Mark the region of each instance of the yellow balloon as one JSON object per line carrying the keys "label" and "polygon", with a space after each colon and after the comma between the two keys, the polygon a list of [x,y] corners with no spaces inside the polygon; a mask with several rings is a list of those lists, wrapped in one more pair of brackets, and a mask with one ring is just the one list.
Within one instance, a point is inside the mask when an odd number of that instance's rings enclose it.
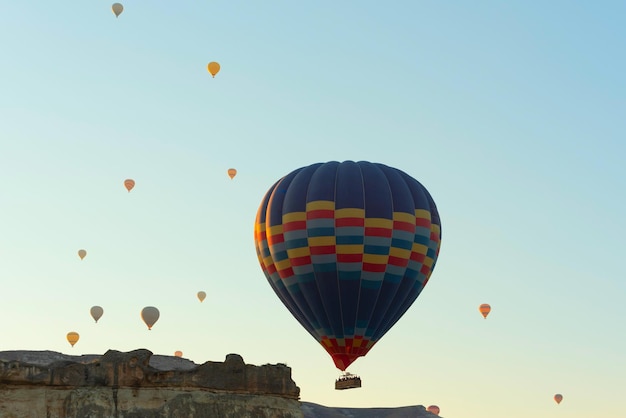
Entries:
{"label": "yellow balloon", "polygon": [[174,355],[177,357],[182,357],[183,354],[182,351],[178,351],[180,350],[176,351],[175,351]]}
{"label": "yellow balloon", "polygon": [[229,168],[231,169],[228,169],[228,174],[231,179],[232,179],[236,176],[237,172],[237,170],[233,168]]}
{"label": "yellow balloon", "polygon": [[70,343],[72,347],[76,344],[75,343],[79,340],[79,334],[76,332],[69,332],[66,337],[68,342]]}
{"label": "yellow balloon", "polygon": [[141,317],[142,319],[148,327],[150,331],[152,327],[156,322],[159,318],[160,314],[159,310],[155,307],[149,306],[142,309],[141,313]]}
{"label": "yellow balloon", "polygon": [[486,319],[488,315],[490,312],[491,308],[489,304],[481,304],[479,307],[479,311],[483,316]]}
{"label": "yellow balloon", "polygon": [[90,313],[93,318],[95,320],[96,324],[101,317],[102,317],[103,313],[103,308],[99,306],[94,306],[90,309]]}
{"label": "yellow balloon", "polygon": [[216,74],[220,71],[220,64],[216,62],[210,62],[207,67],[208,69],[208,71],[212,76],[214,78]]}
{"label": "yellow balloon", "polygon": [[128,191],[129,192],[133,189],[135,185],[135,181],[132,179],[127,179],[124,181],[124,185],[125,187]]}
{"label": "yellow balloon", "polygon": [[197,296],[201,303],[202,302],[203,302],[206,297],[206,292],[202,291],[199,291],[197,294]]}
{"label": "yellow balloon", "polygon": [[79,256],[81,260],[84,259],[87,253],[86,252],[84,249],[80,249],[78,252],[78,256]]}
{"label": "yellow balloon", "polygon": [[116,17],[120,17],[119,16],[123,11],[123,5],[119,3],[114,3],[112,6],[112,10]]}

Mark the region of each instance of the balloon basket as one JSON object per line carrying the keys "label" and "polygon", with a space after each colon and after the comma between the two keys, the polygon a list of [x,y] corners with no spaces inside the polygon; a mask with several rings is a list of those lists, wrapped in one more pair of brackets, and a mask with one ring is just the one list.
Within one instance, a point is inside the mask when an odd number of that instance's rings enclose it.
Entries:
{"label": "balloon basket", "polygon": [[356,388],[361,388],[361,380],[359,376],[347,372],[338,378],[335,382],[335,390],[342,390]]}

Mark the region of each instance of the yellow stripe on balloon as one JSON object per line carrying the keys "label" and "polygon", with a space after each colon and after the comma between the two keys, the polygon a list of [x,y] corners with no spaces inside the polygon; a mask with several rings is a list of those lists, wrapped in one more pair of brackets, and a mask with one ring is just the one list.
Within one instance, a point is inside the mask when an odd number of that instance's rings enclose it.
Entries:
{"label": "yellow stripe on balloon", "polygon": [[321,201],[316,201],[308,202],[306,206],[306,211],[321,210],[334,210],[335,206],[335,202],[333,201],[325,201],[319,200]]}
{"label": "yellow stripe on balloon", "polygon": [[347,218],[364,218],[365,216],[365,211],[364,209],[352,208],[343,208],[341,209],[337,209],[335,212],[335,217],[336,219]]}
{"label": "yellow stripe on balloon", "polygon": [[336,244],[336,237],[334,236],[324,236],[320,237],[312,237],[308,238],[309,245],[310,247],[325,246],[331,246]]}

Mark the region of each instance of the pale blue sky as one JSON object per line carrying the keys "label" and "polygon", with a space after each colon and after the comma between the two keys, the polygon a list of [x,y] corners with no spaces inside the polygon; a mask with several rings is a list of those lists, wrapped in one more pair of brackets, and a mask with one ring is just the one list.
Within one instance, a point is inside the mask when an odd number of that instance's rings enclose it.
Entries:
{"label": "pale blue sky", "polygon": [[[240,353],[248,364],[288,363],[304,400],[331,406],[373,407],[438,404],[444,417],[487,418],[622,416],[626,371],[624,234],[626,127],[626,5],[622,2],[544,2],[344,1],[298,1],[124,2],[125,12],[116,20],[107,1],[20,2],[0,0],[0,210],[1,349],[53,350],[76,354],[145,348],[162,355],[180,350],[193,362],[220,361],[230,352]],[[265,192],[278,178],[301,166],[329,160],[369,160],[399,168],[425,184],[441,211],[443,237],[439,261],[430,281],[414,305],[372,351],[348,368],[363,377],[363,389],[336,392],[332,385],[338,374],[329,355],[297,323],[272,292],[257,262],[253,241],[254,216]],[[138,316],[145,305],[159,306],[161,318],[149,333]],[[94,325],[88,309],[96,304],[104,307],[104,317]],[[205,71],[208,61],[218,61],[223,68],[214,79]],[[64,338],[68,331],[78,331],[82,337],[73,349]],[[487,301],[494,309],[485,321],[476,308]],[[126,177],[138,183],[130,194],[122,187]],[[200,305],[194,294],[205,289],[208,298]],[[233,181],[225,173],[230,166],[240,171]],[[558,391],[565,397],[559,406],[551,398]],[[82,262],[76,254],[82,247],[89,253]]]}

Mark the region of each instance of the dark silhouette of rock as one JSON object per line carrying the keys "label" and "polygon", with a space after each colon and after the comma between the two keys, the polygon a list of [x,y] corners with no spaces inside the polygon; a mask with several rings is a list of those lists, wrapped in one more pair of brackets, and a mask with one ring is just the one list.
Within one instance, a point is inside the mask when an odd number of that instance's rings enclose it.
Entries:
{"label": "dark silhouette of rock", "polygon": [[424,406],[420,405],[390,408],[357,408],[335,407],[326,407],[318,404],[307,402],[301,402],[303,414],[304,418],[435,418],[438,416],[426,411]]}
{"label": "dark silhouette of rock", "polygon": [[[301,418],[298,388],[291,378],[291,369],[282,364],[257,366],[245,364],[240,355],[228,354],[224,362],[209,362],[199,365],[161,358],[158,362],[151,361],[153,354],[145,348],[128,352],[110,350],[101,356],[68,356],[52,352],[0,352],[0,418],[31,417],[65,418],[76,417],[155,418],[174,417],[197,418],[207,417],[242,418],[250,417]],[[180,363],[178,368],[166,367],[174,363]]]}

